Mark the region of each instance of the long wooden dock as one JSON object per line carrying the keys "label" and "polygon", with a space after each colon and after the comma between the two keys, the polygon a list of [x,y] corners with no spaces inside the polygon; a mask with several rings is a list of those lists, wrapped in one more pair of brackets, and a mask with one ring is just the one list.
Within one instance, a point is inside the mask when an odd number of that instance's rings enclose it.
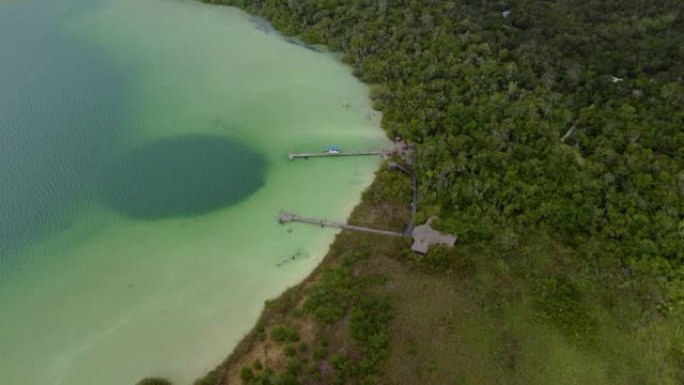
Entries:
{"label": "long wooden dock", "polygon": [[352,230],[383,235],[399,237],[407,236],[405,234],[400,232],[396,232],[351,225],[322,219],[303,217],[289,212],[281,211],[279,215],[279,222],[283,224],[291,222],[297,222],[315,225],[322,227],[328,227]]}
{"label": "long wooden dock", "polygon": [[291,160],[294,160],[298,158],[305,158],[303,159],[322,157],[337,157],[360,156],[373,156],[382,155],[385,153],[382,151],[361,151],[359,152],[332,152],[310,153],[289,153],[287,157]]}

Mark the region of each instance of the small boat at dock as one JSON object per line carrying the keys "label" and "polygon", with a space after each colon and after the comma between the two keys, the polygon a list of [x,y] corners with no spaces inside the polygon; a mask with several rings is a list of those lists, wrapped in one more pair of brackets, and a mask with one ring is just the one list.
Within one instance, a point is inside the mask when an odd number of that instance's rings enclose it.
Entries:
{"label": "small boat at dock", "polygon": [[340,154],[341,152],[341,151],[340,147],[336,146],[327,146],[324,152],[327,154]]}

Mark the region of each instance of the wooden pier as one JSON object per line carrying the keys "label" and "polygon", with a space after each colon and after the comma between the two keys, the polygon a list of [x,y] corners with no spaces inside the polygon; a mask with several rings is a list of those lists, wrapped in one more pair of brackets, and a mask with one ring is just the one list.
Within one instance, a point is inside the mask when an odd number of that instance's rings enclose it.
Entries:
{"label": "wooden pier", "polygon": [[360,156],[373,156],[382,155],[386,153],[382,151],[362,151],[360,152],[332,152],[310,153],[289,153],[288,156],[289,160],[294,160],[298,158],[305,158],[303,159],[322,157],[337,157]]}
{"label": "wooden pier", "polygon": [[293,222],[305,223],[315,225],[322,227],[328,227],[352,230],[383,235],[399,237],[407,236],[404,233],[370,228],[358,226],[350,225],[343,223],[335,222],[322,219],[302,217],[292,213],[281,211],[279,217],[279,222],[282,224]]}
{"label": "wooden pier", "polygon": [[440,244],[452,248],[458,239],[455,235],[439,232],[430,226],[436,217],[430,218],[425,224],[415,227],[415,218],[418,206],[418,184],[416,175],[414,171],[416,160],[414,149],[398,136],[390,149],[383,151],[349,152],[340,152],[338,147],[331,147],[326,152],[316,153],[288,153],[288,159],[293,160],[298,158],[321,157],[335,157],[381,155],[385,161],[396,155],[402,159],[405,165],[390,161],[387,166],[391,170],[398,170],[411,177],[412,196],[411,207],[411,216],[403,232],[388,231],[352,225],[315,218],[303,217],[289,212],[281,211],[279,215],[279,222],[283,224],[293,222],[297,222],[320,226],[351,230],[396,237],[411,237],[414,242],[410,250],[425,255],[431,245]]}

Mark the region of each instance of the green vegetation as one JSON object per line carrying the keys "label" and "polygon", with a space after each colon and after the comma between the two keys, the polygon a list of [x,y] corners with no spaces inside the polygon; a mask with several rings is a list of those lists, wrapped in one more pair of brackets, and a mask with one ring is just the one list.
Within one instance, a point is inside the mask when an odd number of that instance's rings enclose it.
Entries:
{"label": "green vegetation", "polygon": [[137,383],[136,385],[171,385],[173,384],[169,381],[165,379],[161,378],[145,378]]}
{"label": "green vegetation", "polygon": [[[300,316],[316,324],[311,352],[297,356],[302,369],[315,362],[312,371],[283,369],[289,378],[304,383],[353,383],[572,384],[678,384],[684,382],[684,112],[684,13],[680,2],[597,1],[560,0],[462,1],[217,0],[208,2],[235,5],[271,20],[277,29],[311,44],[323,44],[341,53],[359,78],[370,84],[375,107],[383,112],[382,124],[390,136],[401,135],[416,144],[420,197],[418,222],[437,214],[439,229],[460,235],[455,249],[435,248],[423,259],[407,253],[403,241],[345,232],[337,239],[322,268],[294,293],[305,301]],[[350,221],[394,229],[406,219],[409,190],[406,179],[382,169]],[[274,318],[280,324],[294,317],[286,312]]]}
{"label": "green vegetation", "polygon": [[271,340],[281,343],[288,342],[297,342],[300,338],[299,334],[296,329],[291,328],[284,325],[277,325],[271,332]]}

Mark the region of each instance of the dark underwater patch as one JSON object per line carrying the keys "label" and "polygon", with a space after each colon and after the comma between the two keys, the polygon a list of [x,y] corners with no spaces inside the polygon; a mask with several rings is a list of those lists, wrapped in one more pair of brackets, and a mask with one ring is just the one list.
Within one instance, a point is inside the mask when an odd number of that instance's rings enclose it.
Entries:
{"label": "dark underwater patch", "polygon": [[150,143],[124,154],[107,167],[106,179],[99,191],[103,201],[113,208],[129,216],[142,219],[154,219],[200,215],[238,203],[257,191],[263,184],[266,161],[260,153],[238,142],[221,137],[194,135],[163,139]]}

